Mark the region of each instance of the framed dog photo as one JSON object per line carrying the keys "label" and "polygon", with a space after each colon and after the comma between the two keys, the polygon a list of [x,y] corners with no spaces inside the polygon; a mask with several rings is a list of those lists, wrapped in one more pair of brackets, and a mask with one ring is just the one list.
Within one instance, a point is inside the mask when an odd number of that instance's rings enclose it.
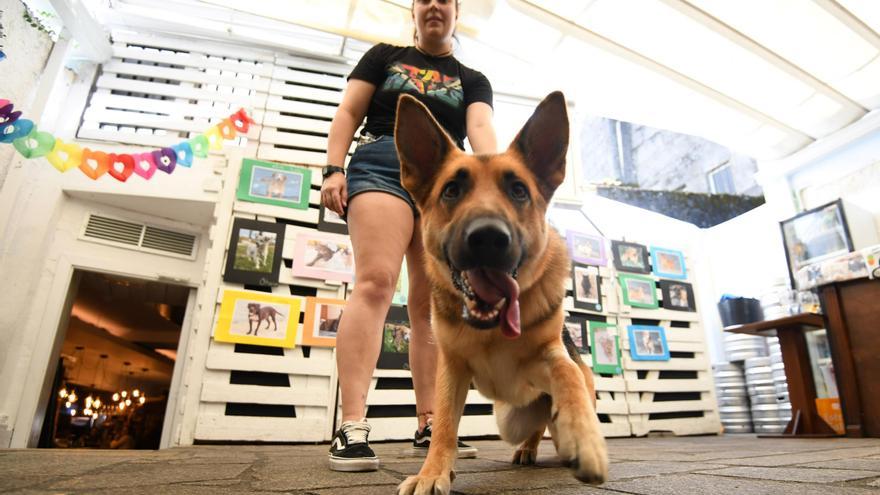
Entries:
{"label": "framed dog photo", "polygon": [[345,300],[325,298],[307,297],[305,304],[305,313],[301,343],[305,346],[335,347],[339,323],[345,304]]}
{"label": "framed dog photo", "polygon": [[601,322],[589,321],[589,339],[592,361],[592,370],[597,373],[610,374],[622,374],[622,369],[620,348],[616,325]]}
{"label": "framed dog photo", "polygon": [[289,348],[294,348],[301,307],[301,299],[296,297],[277,296],[260,292],[228,290],[223,293],[218,320],[214,335],[215,341]]}
{"label": "framed dog photo", "polygon": [[602,311],[601,288],[600,289],[601,281],[599,274],[599,268],[595,266],[591,266],[574,263],[572,266],[572,274],[574,286],[573,297],[574,295],[574,305],[576,308],[599,312]]}
{"label": "framed dog photo", "polygon": [[342,235],[305,231],[300,231],[295,239],[292,269],[293,275],[303,277],[344,282],[352,282],[354,277],[354,258],[350,238]]}
{"label": "framed dog photo", "polygon": [[588,342],[586,335],[585,325],[587,320],[570,315],[565,317],[564,326],[565,331],[571,339],[581,355],[589,352]]}
{"label": "framed dog photo", "polygon": [[685,282],[664,280],[660,280],[660,286],[663,302],[662,306],[667,309],[679,311],[688,311],[692,312],[696,311],[694,294],[692,285]]}
{"label": "framed dog photo", "polygon": [[655,247],[651,247],[650,253],[652,262],[653,272],[657,277],[683,280],[687,278],[687,273],[684,256],[680,251],[669,249]]}
{"label": "framed dog photo", "polygon": [[573,261],[582,264],[604,266],[607,264],[607,259],[605,247],[605,239],[601,237],[570,230],[566,232],[566,238],[570,255]]}
{"label": "framed dog photo", "polygon": [[402,306],[407,306],[409,287],[408,270],[405,256],[401,268],[397,281],[394,293],[392,299],[392,304]]}
{"label": "framed dog photo", "polygon": [[284,241],[285,225],[277,223],[263,222],[240,218],[234,218],[227,254],[226,266],[223,275],[223,281],[262,286],[271,286],[277,284],[281,265],[281,255]]}
{"label": "framed dog photo", "polygon": [[648,361],[666,361],[670,360],[670,355],[664,328],[659,326],[633,325],[627,326],[630,346],[630,355],[633,360]]}
{"label": "framed dog photo", "polygon": [[619,274],[618,276],[623,296],[624,303],[633,307],[655,309],[659,307],[656,292],[654,279],[635,275]]}
{"label": "framed dog photo", "polygon": [[406,309],[402,307],[391,305],[384,324],[380,353],[377,363],[377,369],[390,369],[409,370],[409,352],[411,329]]}
{"label": "framed dog photo", "polygon": [[346,221],[340,217],[337,213],[332,210],[328,209],[321,203],[319,210],[319,216],[317,229],[322,232],[328,232],[348,235],[348,229]]}
{"label": "framed dog photo", "polygon": [[650,266],[648,260],[648,250],[646,246],[640,244],[613,240],[612,243],[612,250],[614,265],[617,270],[636,273],[651,273]]}
{"label": "framed dog photo", "polygon": [[311,183],[311,171],[307,168],[250,159],[243,159],[237,192],[237,199],[244,201],[260,203],[305,210],[309,208],[309,195]]}

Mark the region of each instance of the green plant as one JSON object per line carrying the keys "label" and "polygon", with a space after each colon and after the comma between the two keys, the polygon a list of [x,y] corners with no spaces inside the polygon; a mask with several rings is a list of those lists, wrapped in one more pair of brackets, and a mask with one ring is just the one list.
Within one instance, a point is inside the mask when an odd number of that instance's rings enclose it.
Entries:
{"label": "green plant", "polygon": [[55,17],[55,14],[45,11],[32,11],[27,5],[23,3],[24,7],[23,18],[29,25],[45,33],[54,40],[57,40],[58,34],[48,26],[47,20]]}

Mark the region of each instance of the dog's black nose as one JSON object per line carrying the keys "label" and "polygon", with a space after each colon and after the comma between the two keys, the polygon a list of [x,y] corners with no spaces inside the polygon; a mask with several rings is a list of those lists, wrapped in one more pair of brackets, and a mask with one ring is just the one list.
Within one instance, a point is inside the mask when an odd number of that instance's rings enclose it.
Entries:
{"label": "dog's black nose", "polygon": [[506,223],[499,219],[493,218],[478,218],[470,223],[465,232],[465,238],[469,252],[477,264],[483,266],[496,266],[506,264],[508,251],[511,244],[511,233]]}

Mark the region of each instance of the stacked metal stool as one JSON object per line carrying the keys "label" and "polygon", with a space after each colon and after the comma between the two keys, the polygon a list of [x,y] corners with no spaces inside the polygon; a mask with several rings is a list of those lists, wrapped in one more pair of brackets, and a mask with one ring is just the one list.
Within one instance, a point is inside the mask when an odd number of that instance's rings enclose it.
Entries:
{"label": "stacked metal stool", "polygon": [[747,388],[742,366],[740,363],[721,363],[713,366],[713,371],[718,400],[720,417],[725,433],[749,433],[754,432]]}

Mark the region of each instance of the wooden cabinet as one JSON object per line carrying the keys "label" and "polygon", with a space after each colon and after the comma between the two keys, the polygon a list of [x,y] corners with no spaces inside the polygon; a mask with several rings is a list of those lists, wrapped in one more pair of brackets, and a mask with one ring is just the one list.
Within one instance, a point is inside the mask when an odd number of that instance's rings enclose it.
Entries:
{"label": "wooden cabinet", "polygon": [[820,287],[820,296],[826,320],[829,341],[837,379],[847,436],[854,437],[880,437],[880,280],[860,280],[831,284]]}

